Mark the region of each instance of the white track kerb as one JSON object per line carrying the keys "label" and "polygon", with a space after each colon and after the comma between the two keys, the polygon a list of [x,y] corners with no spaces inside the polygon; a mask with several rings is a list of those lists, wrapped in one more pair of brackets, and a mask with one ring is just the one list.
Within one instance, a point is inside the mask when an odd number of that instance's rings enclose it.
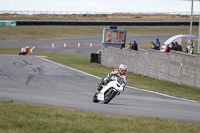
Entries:
{"label": "white track kerb", "polygon": [[[142,89],[136,88],[129,86],[127,86],[128,88],[142,91],[151,93],[159,95],[168,97],[172,98],[186,101],[191,102],[197,103],[199,101],[190,100],[182,98],[180,98],[168,95],[156,92]],[[101,78],[91,74],[78,70],[71,67],[70,67],[57,63],[44,58],[41,58],[41,59],[51,63],[56,64],[61,66],[72,70],[77,71],[86,75],[92,76],[92,77],[96,78],[101,79]]]}

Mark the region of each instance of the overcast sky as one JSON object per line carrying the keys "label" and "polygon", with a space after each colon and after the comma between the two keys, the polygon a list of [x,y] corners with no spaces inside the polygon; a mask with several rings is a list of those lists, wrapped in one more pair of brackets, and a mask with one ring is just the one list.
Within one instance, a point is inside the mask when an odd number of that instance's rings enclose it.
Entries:
{"label": "overcast sky", "polygon": [[[45,0],[0,0],[0,10],[25,11],[84,11],[105,12],[190,12],[191,10],[191,2],[189,1],[173,0],[97,0]],[[200,12],[200,2],[194,2],[194,12]]]}

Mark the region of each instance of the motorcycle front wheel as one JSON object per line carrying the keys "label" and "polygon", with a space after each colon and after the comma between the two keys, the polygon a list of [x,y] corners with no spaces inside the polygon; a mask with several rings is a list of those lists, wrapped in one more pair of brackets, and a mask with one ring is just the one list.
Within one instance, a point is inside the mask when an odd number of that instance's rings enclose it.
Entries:
{"label": "motorcycle front wheel", "polygon": [[113,90],[113,88],[109,89],[105,94],[104,98],[104,102],[102,103],[107,104],[116,96],[117,92]]}

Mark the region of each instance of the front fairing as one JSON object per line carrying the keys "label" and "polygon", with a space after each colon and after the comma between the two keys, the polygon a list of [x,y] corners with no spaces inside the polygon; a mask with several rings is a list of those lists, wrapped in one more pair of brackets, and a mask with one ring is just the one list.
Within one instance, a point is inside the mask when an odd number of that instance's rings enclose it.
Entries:
{"label": "front fairing", "polygon": [[104,99],[104,94],[108,89],[113,88],[117,91],[120,92],[124,91],[123,90],[123,85],[122,87],[121,82],[123,82],[123,80],[118,78],[117,80],[117,77],[115,81],[110,81],[107,85],[103,86],[103,87],[99,94],[98,95],[97,99],[103,101]]}

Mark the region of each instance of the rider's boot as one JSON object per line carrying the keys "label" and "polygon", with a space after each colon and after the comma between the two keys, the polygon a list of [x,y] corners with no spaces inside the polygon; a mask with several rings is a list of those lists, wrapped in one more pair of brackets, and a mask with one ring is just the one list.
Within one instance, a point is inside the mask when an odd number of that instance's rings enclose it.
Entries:
{"label": "rider's boot", "polygon": [[105,85],[111,80],[107,79],[103,80],[105,79],[101,79],[101,82],[98,84],[97,89],[97,93],[99,93],[103,87],[103,85]]}

